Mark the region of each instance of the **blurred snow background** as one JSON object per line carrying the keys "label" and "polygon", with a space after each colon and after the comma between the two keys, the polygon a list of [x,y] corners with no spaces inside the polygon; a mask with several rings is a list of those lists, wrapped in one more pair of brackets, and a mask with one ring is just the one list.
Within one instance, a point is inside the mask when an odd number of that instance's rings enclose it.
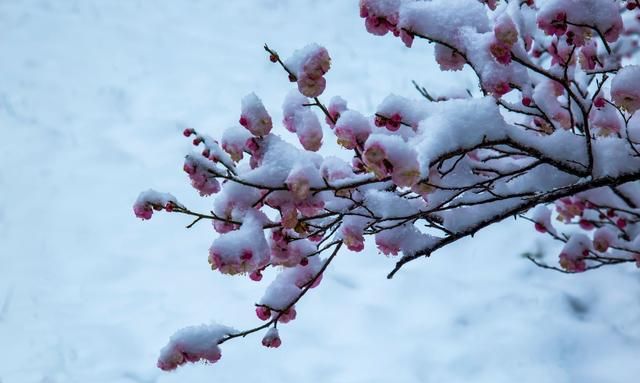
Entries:
{"label": "blurred snow background", "polygon": [[426,43],[407,51],[398,40],[367,35],[354,0],[155,1],[139,0],[0,0],[0,318],[0,383],[115,382],[245,382],[254,381],[355,382],[633,382],[640,376],[640,273],[630,265],[571,277],[536,268],[519,255],[542,246],[552,263],[555,248],[540,239],[525,222],[508,221],[475,237],[408,266],[391,281],[384,279],[393,262],[370,248],[362,254],[342,253],[319,288],[311,292],[298,307],[298,319],[282,328],[283,347],[274,351],[263,348],[258,335],[223,345],[223,359],[216,365],[193,365],[168,374],[155,369],[156,354],[176,328],[213,320],[242,329],[257,324],[253,308],[269,278],[258,285],[245,278],[229,278],[210,271],[205,258],[214,233],[206,222],[186,231],[187,218],[158,213],[145,224],[133,217],[131,206],[139,191],[149,188],[171,192],[193,209],[207,210],[209,201],[198,198],[181,171],[182,157],[190,148],[180,132],[187,125],[214,135],[238,120],[240,97],[254,90],[279,122],[282,97],[291,87],[281,69],[269,63],[261,45],[266,42],[284,56],[311,41],[327,46],[333,60],[325,100],[338,93],[353,107],[369,114],[388,92],[418,97],[410,82],[413,78],[433,90],[474,88],[472,78],[463,79],[438,72]]}

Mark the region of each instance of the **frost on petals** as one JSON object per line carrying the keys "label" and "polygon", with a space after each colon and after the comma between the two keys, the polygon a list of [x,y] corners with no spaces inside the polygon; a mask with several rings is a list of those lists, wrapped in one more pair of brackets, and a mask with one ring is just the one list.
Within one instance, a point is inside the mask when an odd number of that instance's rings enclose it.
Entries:
{"label": "frost on petals", "polygon": [[170,339],[168,344],[161,351],[157,363],[158,368],[166,371],[173,370],[187,362],[193,362],[203,361],[211,363],[217,362],[221,357],[221,351],[217,343],[227,335],[236,331],[231,328],[215,324],[211,325],[190,326],[177,331]]}

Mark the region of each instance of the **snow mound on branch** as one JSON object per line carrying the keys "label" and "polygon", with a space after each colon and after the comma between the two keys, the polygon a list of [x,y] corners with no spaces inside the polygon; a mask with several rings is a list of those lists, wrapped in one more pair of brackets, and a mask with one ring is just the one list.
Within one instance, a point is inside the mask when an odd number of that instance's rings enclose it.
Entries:
{"label": "snow mound on branch", "polygon": [[475,0],[433,0],[435,1],[410,3],[400,7],[399,27],[431,38],[460,49],[459,33],[463,27],[469,27],[478,32],[486,32],[490,30],[488,17],[482,4]]}
{"label": "snow mound on branch", "polygon": [[431,110],[428,117],[419,124],[420,142],[416,144],[416,149],[419,154],[420,161],[423,167],[431,161],[447,153],[463,149],[470,149],[480,144],[484,141],[506,139],[509,127],[504,120],[493,97],[485,97],[480,99],[452,100],[430,104]]}
{"label": "snow mound on branch", "polygon": [[165,370],[173,370],[178,366],[188,362],[197,362],[201,360],[214,363],[221,358],[221,351],[217,343],[227,335],[237,331],[232,328],[216,324],[208,325],[203,325],[196,326],[189,326],[178,331],[170,338],[169,342],[160,352],[157,364],[160,369]]}

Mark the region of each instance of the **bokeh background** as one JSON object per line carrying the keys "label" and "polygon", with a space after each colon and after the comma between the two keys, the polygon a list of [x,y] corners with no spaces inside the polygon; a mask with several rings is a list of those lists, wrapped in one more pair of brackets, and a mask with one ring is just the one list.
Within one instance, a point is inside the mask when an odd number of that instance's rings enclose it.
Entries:
{"label": "bokeh background", "polygon": [[[187,231],[188,218],[160,213],[144,224],[133,216],[131,206],[139,191],[149,188],[171,192],[193,209],[207,211],[212,200],[198,198],[181,169],[183,156],[192,149],[180,133],[187,125],[215,136],[238,121],[241,96],[255,90],[278,122],[283,97],[291,87],[281,69],[269,62],[262,46],[265,41],[284,56],[312,41],[327,47],[333,60],[324,100],[339,94],[355,109],[370,114],[389,92],[419,98],[410,81],[414,79],[435,93],[476,88],[469,73],[441,74],[433,60],[431,47],[420,41],[409,51],[397,39],[367,35],[355,0],[183,0],[0,0],[0,319],[0,383],[123,382],[493,382],[634,382],[640,375],[640,273],[631,264],[571,277],[537,268],[521,257],[525,251],[540,252],[552,263],[558,248],[537,235],[526,222],[510,220],[408,266],[391,281],[384,279],[394,262],[369,246],[363,253],[342,253],[331,266],[322,284],[298,304],[298,319],[282,327],[283,346],[274,351],[260,346],[260,334],[223,345],[223,359],[215,365],[191,365],[169,374],[155,369],[156,354],[174,331],[184,326],[215,321],[242,329],[258,323],[252,309],[273,274],[258,283],[209,271],[206,252],[215,234],[206,221]],[[331,135],[325,134],[327,152],[336,150]],[[294,142],[296,138],[279,126],[275,130]]]}

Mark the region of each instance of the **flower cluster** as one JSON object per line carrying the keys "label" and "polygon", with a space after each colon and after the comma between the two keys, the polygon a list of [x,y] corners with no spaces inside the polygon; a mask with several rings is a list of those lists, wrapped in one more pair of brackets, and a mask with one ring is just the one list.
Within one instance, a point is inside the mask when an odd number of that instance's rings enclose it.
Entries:
{"label": "flower cluster", "polygon": [[[320,99],[327,87],[326,74],[332,62],[326,49],[314,43],[293,52],[287,60],[265,45],[270,57],[297,85],[282,102],[282,127],[272,120],[269,107],[254,92],[241,99],[239,122],[224,130],[218,141],[189,127],[183,132],[198,150],[185,156],[184,171],[201,197],[214,196],[201,213],[185,207],[169,194],[143,191],[133,205],[134,215],[146,221],[158,210],[189,216],[194,222],[211,221],[215,233],[208,255],[209,266],[219,274],[241,276],[266,286],[254,309],[261,325],[242,332],[219,326],[192,327],[179,331],[162,351],[157,366],[166,371],[188,362],[220,360],[219,344],[266,329],[262,344],[269,348],[281,347],[280,326],[298,317],[297,303],[322,281],[329,265],[343,248],[361,253],[372,236],[379,253],[397,258],[389,279],[405,265],[514,215],[532,221],[535,230],[563,244],[555,267],[531,258],[539,266],[575,273],[614,264],[640,264],[640,113],[640,66],[625,64],[637,53],[639,24],[637,2],[602,0],[493,1],[485,0],[360,0],[360,14],[368,31],[377,36],[390,32],[410,48],[416,38],[435,44],[434,57],[442,70],[466,70],[477,77],[478,88],[430,92],[416,83],[417,100],[390,94],[371,111],[358,111],[337,95],[326,104]],[[322,151],[325,132],[340,145],[341,153],[328,155]]]}

